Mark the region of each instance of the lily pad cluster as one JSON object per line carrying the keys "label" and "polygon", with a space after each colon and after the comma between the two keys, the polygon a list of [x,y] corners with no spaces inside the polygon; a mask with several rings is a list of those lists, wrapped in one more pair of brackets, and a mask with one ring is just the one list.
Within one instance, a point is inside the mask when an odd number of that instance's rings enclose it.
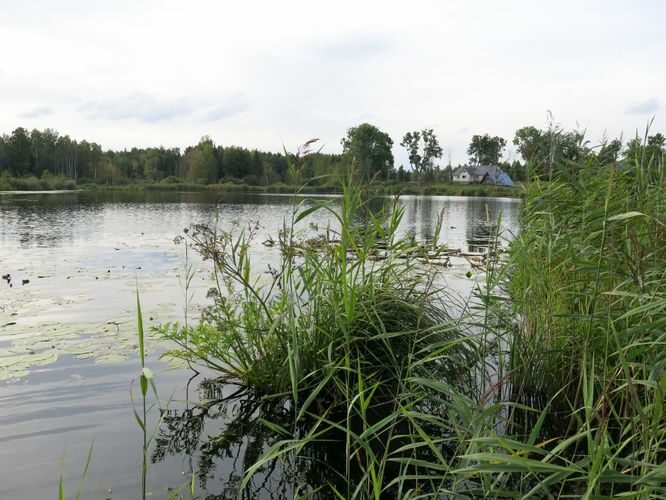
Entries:
{"label": "lily pad cluster", "polygon": [[[50,321],[33,324],[24,324],[5,314],[0,314],[0,381],[8,381],[24,377],[36,368],[55,363],[61,356],[70,356],[76,359],[87,359],[99,364],[119,363],[137,355],[138,343],[136,320],[136,311],[127,309],[118,316],[102,323],[71,323]],[[144,313],[144,326],[155,326],[163,322],[176,320],[180,315],[176,310],[176,305],[171,303],[162,303]],[[146,347],[148,352],[165,349],[164,341],[153,335],[152,328],[146,328]],[[196,312],[196,306],[192,306],[192,312]]]}

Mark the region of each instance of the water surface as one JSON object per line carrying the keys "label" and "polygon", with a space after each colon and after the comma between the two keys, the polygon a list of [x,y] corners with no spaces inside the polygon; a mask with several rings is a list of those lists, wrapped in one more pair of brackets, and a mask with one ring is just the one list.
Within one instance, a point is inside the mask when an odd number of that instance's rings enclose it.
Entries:
{"label": "water surface", "polygon": [[[63,476],[68,495],[76,492],[91,444],[93,448],[91,465],[85,480],[83,497],[136,498],[140,491],[141,432],[131,412],[130,383],[140,372],[136,341],[136,290],[138,286],[147,327],[167,321],[193,321],[207,301],[206,292],[212,285],[209,265],[173,241],[190,223],[214,223],[228,230],[259,222],[260,226],[253,246],[255,271],[263,273],[278,251],[261,243],[270,236],[274,237],[294,203],[293,196],[162,192],[63,192],[43,194],[0,194],[0,273],[12,277],[0,283],[0,498],[50,498],[56,496],[59,477]],[[155,372],[163,404],[171,398],[149,472],[149,490],[159,499],[187,481],[193,471],[197,472],[198,493],[232,498],[244,465],[261,453],[261,438],[251,438],[256,429],[246,429],[233,416],[257,413],[257,408],[249,408],[239,399],[204,410],[183,401],[211,400],[211,393],[230,395],[238,388],[200,384],[207,374],[201,374],[188,385],[192,372],[157,359],[166,346],[152,338],[148,341],[149,364]],[[444,210],[440,242],[465,252],[479,253],[496,230],[501,212],[500,230],[507,237],[518,229],[518,199],[407,196],[402,199],[405,209],[401,231],[421,239],[433,239],[437,214]],[[292,491],[279,482],[281,470],[272,470],[260,477],[252,488],[254,496],[269,498]],[[469,293],[471,282],[465,275],[470,266],[463,258],[446,272],[448,283],[462,294]],[[311,224],[321,229],[333,224],[322,211],[301,226],[302,231],[313,231]],[[187,301],[183,284],[187,264],[194,274]],[[159,413],[156,409],[151,415],[156,426]],[[224,437],[212,442],[208,436]]]}

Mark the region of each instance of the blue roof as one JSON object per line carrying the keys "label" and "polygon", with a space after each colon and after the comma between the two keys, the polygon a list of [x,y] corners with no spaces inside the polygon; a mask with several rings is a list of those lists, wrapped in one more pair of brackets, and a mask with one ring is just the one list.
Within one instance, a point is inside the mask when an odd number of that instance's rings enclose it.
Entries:
{"label": "blue roof", "polygon": [[505,186],[509,186],[513,187],[514,183],[510,177],[506,172],[499,170],[493,170],[487,172],[488,180],[493,183],[497,185]]}

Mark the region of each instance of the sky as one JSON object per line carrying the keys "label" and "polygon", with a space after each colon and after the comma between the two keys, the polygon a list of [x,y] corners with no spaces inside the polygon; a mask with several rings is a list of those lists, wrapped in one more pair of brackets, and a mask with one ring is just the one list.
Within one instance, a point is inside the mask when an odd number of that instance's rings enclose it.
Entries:
{"label": "sky", "polygon": [[[510,144],[517,129],[528,124],[544,129],[552,122],[568,129],[585,130],[592,145],[606,137],[628,139],[642,133],[653,116],[652,133],[666,130],[666,2],[659,0],[611,1],[418,1],[228,1],[60,1],[0,0],[0,133],[9,133],[18,126],[41,129],[49,127],[78,140],[96,141],[106,149],[157,146],[185,148],[207,134],[217,143],[272,151],[291,150],[311,138],[320,138],[323,152],[341,152],[340,141],[350,127],[369,121],[393,138],[397,166],[408,161],[400,140],[407,131],[433,128],[444,150],[441,165],[465,163],[468,143],[474,134],[500,135]],[[507,160],[519,158],[511,146],[504,155]]]}

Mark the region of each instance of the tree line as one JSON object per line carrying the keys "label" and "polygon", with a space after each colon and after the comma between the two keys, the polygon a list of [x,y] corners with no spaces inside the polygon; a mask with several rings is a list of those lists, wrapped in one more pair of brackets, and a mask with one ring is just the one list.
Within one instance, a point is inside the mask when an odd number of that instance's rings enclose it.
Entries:
{"label": "tree line", "polygon": [[[293,184],[307,181],[316,184],[330,182],[331,174],[343,173],[353,165],[355,173],[362,180],[441,182],[451,181],[454,168],[449,160],[445,166],[441,164],[443,150],[432,128],[406,132],[400,143],[407,154],[409,165],[394,167],[393,138],[373,125],[366,123],[349,128],[341,142],[342,154],[323,154],[315,148],[316,140],[308,141],[306,148],[292,155],[290,169],[287,153],[275,153],[240,147],[218,145],[208,136],[183,151],[178,148],[151,147],[117,151],[103,149],[101,145],[83,140],[79,142],[52,129],[29,131],[21,126],[9,134],[0,135],[0,171],[4,177],[31,177],[60,176],[80,183],[119,184],[138,182],[189,182],[203,184],[227,182],[241,182],[253,185]],[[661,133],[629,140],[625,145],[618,139],[606,141],[595,147],[591,146],[581,131],[566,131],[553,127],[543,130],[530,125],[516,130],[513,142],[523,160],[503,161],[507,142],[504,138],[487,134],[473,136],[467,150],[470,165],[498,165],[519,181],[527,180],[527,162],[532,165],[530,173],[545,178],[551,177],[556,169],[568,169],[594,155],[604,162],[628,161],[646,156],[660,159],[666,148],[666,139]]]}

